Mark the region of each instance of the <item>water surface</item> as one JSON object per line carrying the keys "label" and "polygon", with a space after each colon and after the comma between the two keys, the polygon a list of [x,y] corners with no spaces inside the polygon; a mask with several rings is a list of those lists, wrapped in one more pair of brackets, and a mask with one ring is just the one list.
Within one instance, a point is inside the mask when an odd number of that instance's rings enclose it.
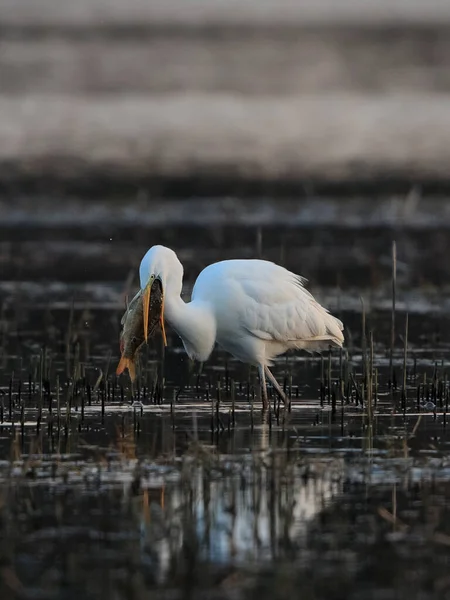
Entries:
{"label": "water surface", "polygon": [[[340,599],[449,598],[448,559],[450,528],[446,500],[450,476],[448,427],[450,296],[444,284],[448,268],[444,250],[449,236],[445,225],[397,230],[387,223],[353,228],[330,222],[226,223],[149,223],[112,219],[96,230],[88,223],[50,225],[45,219],[30,226],[11,221],[2,228],[0,300],[0,554],[2,598],[95,599],[218,597],[222,598],[289,597]],[[126,375],[116,379],[119,325],[126,295],[135,293],[139,258],[152,243],[174,246],[186,267],[185,296],[202,266],[221,258],[262,256],[282,263],[310,279],[310,288],[346,325],[346,350],[319,357],[299,353],[280,358],[273,370],[292,400],[286,412],[273,395],[270,418],[261,419],[257,373],[217,350],[205,365],[191,364],[173,331],[164,352],[158,337],[141,354],[138,383],[132,388]],[[391,298],[391,240],[397,240],[398,268],[396,327],[392,374],[390,367]],[[373,369],[370,360],[370,335],[373,339]],[[406,359],[404,349],[408,313],[408,338]]]}

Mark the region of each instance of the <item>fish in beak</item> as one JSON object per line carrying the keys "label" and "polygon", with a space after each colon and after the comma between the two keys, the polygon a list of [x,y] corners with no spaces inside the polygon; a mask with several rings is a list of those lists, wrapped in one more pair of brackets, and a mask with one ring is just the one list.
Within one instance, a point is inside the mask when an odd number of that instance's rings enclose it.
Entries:
{"label": "fish in beak", "polygon": [[159,280],[161,284],[162,292],[161,300],[160,323],[164,346],[167,346],[167,342],[165,330],[164,317],[164,291],[161,280],[153,275],[149,279],[149,280],[144,290],[142,295],[144,318],[144,336],[146,343],[148,339],[149,317],[151,308],[151,291],[155,278]]}

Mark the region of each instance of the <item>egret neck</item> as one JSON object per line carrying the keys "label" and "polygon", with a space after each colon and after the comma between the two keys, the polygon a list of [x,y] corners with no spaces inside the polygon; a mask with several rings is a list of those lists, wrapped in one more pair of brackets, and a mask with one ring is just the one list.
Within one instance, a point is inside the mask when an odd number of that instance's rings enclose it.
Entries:
{"label": "egret neck", "polygon": [[165,316],[167,320],[177,333],[182,340],[186,351],[190,358],[202,362],[206,361],[209,357],[214,347],[216,339],[216,319],[214,313],[210,304],[206,302],[192,301],[186,304],[178,294],[171,294],[169,289],[165,295]]}

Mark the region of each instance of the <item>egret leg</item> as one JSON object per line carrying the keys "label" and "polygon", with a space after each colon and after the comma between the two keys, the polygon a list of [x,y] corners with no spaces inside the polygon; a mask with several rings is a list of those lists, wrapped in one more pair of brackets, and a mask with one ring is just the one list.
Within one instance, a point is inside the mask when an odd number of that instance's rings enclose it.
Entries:
{"label": "egret leg", "polygon": [[267,366],[264,367],[265,373],[272,384],[273,385],[286,406],[288,406],[288,400],[284,392],[274,376],[273,375]]}
{"label": "egret leg", "polygon": [[261,389],[262,398],[263,410],[267,410],[268,406],[268,399],[266,382],[265,373],[265,368],[263,365],[259,365],[258,370],[259,370],[259,374]]}

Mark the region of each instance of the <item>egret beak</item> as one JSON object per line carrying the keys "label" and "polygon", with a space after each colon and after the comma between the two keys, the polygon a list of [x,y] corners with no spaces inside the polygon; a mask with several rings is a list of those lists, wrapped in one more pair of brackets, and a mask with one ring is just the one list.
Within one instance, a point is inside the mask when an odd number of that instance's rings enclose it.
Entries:
{"label": "egret beak", "polygon": [[152,275],[149,280],[143,292],[143,297],[142,295],[143,302],[144,324],[144,334],[145,342],[149,341],[148,340],[148,327],[149,317],[150,299],[151,287],[156,276]]}
{"label": "egret beak", "polygon": [[164,301],[165,299],[164,290],[162,290],[162,301],[161,306],[160,323],[162,335],[164,346],[167,346],[167,342],[165,330],[164,317]]}

